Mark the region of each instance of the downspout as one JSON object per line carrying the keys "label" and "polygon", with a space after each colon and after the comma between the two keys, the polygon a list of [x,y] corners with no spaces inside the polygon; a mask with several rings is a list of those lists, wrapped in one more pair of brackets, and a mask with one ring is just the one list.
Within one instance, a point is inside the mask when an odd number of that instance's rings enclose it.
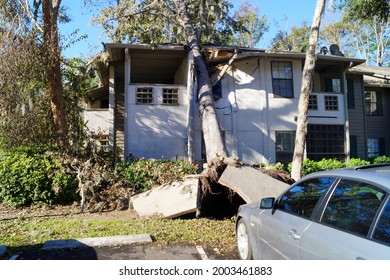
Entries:
{"label": "downspout", "polygon": [[129,150],[129,121],[128,116],[130,92],[129,88],[130,84],[130,78],[131,72],[130,74],[131,64],[131,56],[129,50],[129,48],[125,48],[125,56],[124,67],[125,71],[124,76],[125,74],[124,81],[124,133],[124,161],[125,159],[126,161],[130,151]]}

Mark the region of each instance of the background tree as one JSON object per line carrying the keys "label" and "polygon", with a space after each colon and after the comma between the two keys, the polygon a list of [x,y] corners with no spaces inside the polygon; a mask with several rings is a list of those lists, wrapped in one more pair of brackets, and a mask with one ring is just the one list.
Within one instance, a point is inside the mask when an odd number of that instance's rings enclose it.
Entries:
{"label": "background tree", "polygon": [[311,29],[307,22],[303,22],[301,27],[296,26],[292,26],[290,31],[288,33],[282,30],[278,30],[274,37],[271,41],[270,46],[271,44],[271,49],[279,51],[284,51],[288,50],[299,52],[303,52],[308,49],[309,43],[310,31]]}
{"label": "background tree", "polygon": [[296,135],[292,166],[291,177],[295,180],[301,179],[302,174],[302,167],[303,163],[306,139],[307,132],[308,114],[309,98],[312,85],[312,79],[314,71],[315,63],[316,48],[318,40],[321,21],[325,8],[326,0],[317,0],[311,28],[311,32],[309,40],[309,46],[306,52],[306,56],[302,76],[301,92],[298,107],[298,114]]}
{"label": "background tree", "polygon": [[389,63],[390,35],[389,8],[390,4],[388,0],[350,0],[342,2],[336,7],[342,12],[340,20],[336,23],[332,23],[324,27],[321,31],[321,39],[325,42],[329,44],[335,43],[339,45],[341,50],[348,56],[364,58],[368,65],[384,66]]}
{"label": "background tree", "polygon": [[[57,135],[57,145],[61,148],[68,150],[69,146],[68,130],[66,118],[65,105],[62,80],[61,67],[61,52],[59,44],[58,22],[61,3],[61,0],[42,0],[43,36],[43,43],[46,60],[46,73],[48,90],[50,97],[52,113]],[[41,1],[34,1],[36,7],[38,7]]]}
{"label": "background tree", "polygon": [[50,101],[44,88],[45,87],[44,64],[42,46],[40,43],[40,34],[35,29],[35,23],[30,16],[29,9],[24,2],[0,0],[0,96],[1,100],[0,105],[0,143],[6,147],[25,145],[33,146],[48,145],[55,143],[54,128],[50,108]]}
{"label": "background tree", "polygon": [[319,41],[320,39],[320,46],[324,46],[328,47],[332,44],[337,44],[346,56],[353,56],[349,49],[349,44],[350,44],[349,40],[347,36],[349,31],[348,30],[348,24],[343,21],[339,21],[337,22],[328,24],[321,29],[320,36]]}
{"label": "background tree", "polygon": [[235,13],[234,12],[233,18],[240,30],[244,30],[244,32],[236,32],[233,37],[230,43],[237,46],[254,47],[258,44],[262,37],[269,29],[269,25],[267,22],[267,17],[264,15],[259,18],[259,10],[258,6],[254,6],[247,0],[242,4],[240,5]]}

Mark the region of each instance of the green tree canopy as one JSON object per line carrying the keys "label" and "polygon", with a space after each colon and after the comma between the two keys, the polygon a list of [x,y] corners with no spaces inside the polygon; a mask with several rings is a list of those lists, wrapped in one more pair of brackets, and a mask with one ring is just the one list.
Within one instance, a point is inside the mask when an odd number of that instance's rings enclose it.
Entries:
{"label": "green tree canopy", "polygon": [[[182,26],[178,22],[178,17],[175,4],[172,0],[167,1],[151,0],[142,1],[124,0],[113,3],[107,0],[105,8],[101,9],[101,14],[93,19],[93,22],[102,26],[109,39],[115,42],[146,43],[154,44],[163,43],[186,43],[186,36]],[[209,1],[197,0],[189,0],[187,4],[187,8],[196,33],[200,41],[204,43],[221,43],[228,42],[231,37],[238,27],[230,15],[229,15],[233,5],[228,1],[213,0]]]}
{"label": "green tree canopy", "polygon": [[283,51],[288,49],[292,51],[303,52],[308,48],[309,43],[310,31],[310,27],[307,22],[303,22],[301,26],[292,26],[292,27],[289,33],[279,30],[274,37],[271,42],[271,49],[276,50]]}

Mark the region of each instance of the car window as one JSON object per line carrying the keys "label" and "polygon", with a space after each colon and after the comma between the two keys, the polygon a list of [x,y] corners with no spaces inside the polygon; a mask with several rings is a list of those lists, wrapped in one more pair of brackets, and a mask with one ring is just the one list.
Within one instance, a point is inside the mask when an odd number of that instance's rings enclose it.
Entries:
{"label": "car window", "polygon": [[390,200],[389,200],[386,205],[385,209],[381,215],[377,225],[374,232],[373,239],[384,242],[385,243],[389,245],[390,245]]}
{"label": "car window", "polygon": [[279,200],[277,208],[290,213],[299,215],[303,217],[309,218],[312,214],[313,210],[322,194],[323,194],[327,187],[331,185],[335,178],[317,178],[313,179],[310,179],[294,186],[282,196]]}
{"label": "car window", "polygon": [[325,209],[321,222],[325,224],[331,225],[337,228],[361,235],[366,236],[368,233],[373,220],[380,206],[382,201],[386,193],[379,188],[365,183],[349,180],[341,180],[335,189]]}

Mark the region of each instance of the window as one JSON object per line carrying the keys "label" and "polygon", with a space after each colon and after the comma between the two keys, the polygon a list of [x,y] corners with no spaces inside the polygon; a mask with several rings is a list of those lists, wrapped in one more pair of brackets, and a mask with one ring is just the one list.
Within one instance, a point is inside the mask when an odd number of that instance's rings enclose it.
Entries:
{"label": "window", "polygon": [[290,62],[274,62],[276,61],[272,62],[272,73],[273,91],[276,96],[277,96],[288,98],[292,98],[294,97],[293,90],[293,84],[292,63]]}
{"label": "window", "polygon": [[338,111],[338,98],[337,94],[336,96],[325,95],[324,100],[325,98],[325,110],[328,111]]}
{"label": "window", "polygon": [[335,178],[314,178],[316,179],[311,179],[293,187],[282,196],[278,202],[277,207],[283,211],[301,216],[309,219],[318,201],[328,186],[332,184]]}
{"label": "window", "polygon": [[109,108],[109,99],[107,98],[103,99],[101,99],[100,102],[100,108]]}
{"label": "window", "polygon": [[312,110],[318,110],[318,99],[317,95],[312,95],[312,93],[309,97],[309,109]]}
{"label": "window", "polygon": [[344,132],[344,126],[340,125],[312,125],[308,124],[308,131],[306,139],[307,153],[307,158],[314,160],[321,160],[324,158],[336,158],[340,160],[345,159],[344,141],[345,137]]}
{"label": "window", "polygon": [[378,223],[376,227],[373,235],[373,239],[384,242],[385,243],[389,245],[390,245],[390,201],[388,201],[385,208],[380,217]]}
{"label": "window", "polygon": [[147,87],[143,87],[141,88],[137,88],[136,97],[136,104],[153,104],[153,88]]}
{"label": "window", "polygon": [[368,233],[375,216],[381,204],[382,200],[385,196],[385,192],[376,187],[366,183],[349,180],[341,180],[337,187],[334,191],[325,209],[321,222],[334,227],[360,235],[367,236]]}
{"label": "window", "polygon": [[347,95],[348,109],[355,109],[355,101],[354,84],[354,80],[350,79],[347,79]]}
{"label": "window", "polygon": [[372,158],[380,156],[385,154],[385,147],[384,138],[369,138],[367,139],[368,149],[368,158]]}
{"label": "window", "polygon": [[162,103],[166,105],[170,104],[173,105],[178,105],[179,103],[179,89],[172,89],[164,88],[163,90],[163,94]]}
{"label": "window", "polygon": [[341,93],[341,80],[336,78],[325,78],[325,92],[332,92]]}
{"label": "window", "polygon": [[276,162],[279,162],[285,164],[292,162],[295,140],[295,131],[277,131],[275,132],[276,140]]}
{"label": "window", "polygon": [[383,115],[382,104],[382,97],[380,93],[381,92],[371,91],[367,91],[365,92],[365,96],[366,114],[369,116],[381,116]]}

